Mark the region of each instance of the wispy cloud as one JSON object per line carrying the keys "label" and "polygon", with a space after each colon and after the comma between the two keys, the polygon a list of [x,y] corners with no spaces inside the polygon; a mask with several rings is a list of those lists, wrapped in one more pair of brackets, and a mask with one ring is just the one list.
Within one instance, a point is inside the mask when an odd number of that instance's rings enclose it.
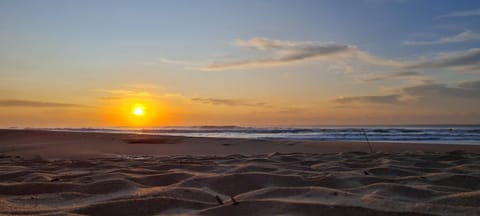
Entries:
{"label": "wispy cloud", "polygon": [[381,81],[390,79],[401,78],[418,76],[422,75],[420,72],[416,71],[400,71],[396,72],[388,73],[382,75],[376,76],[372,78],[364,79],[364,81]]}
{"label": "wispy cloud", "polygon": [[122,97],[114,96],[101,96],[103,97],[98,97],[98,99],[103,100],[107,100],[105,101],[112,100],[117,100],[122,99]]}
{"label": "wispy cloud", "polygon": [[257,114],[265,113],[265,114],[269,113],[270,114],[275,113],[285,115],[298,113],[305,112],[308,108],[308,107],[287,105],[275,104],[268,102],[251,99],[240,98],[222,98],[200,97],[196,97],[194,98],[190,98],[190,100],[196,103],[207,104],[217,106],[223,106],[235,108],[236,107],[241,107],[258,108],[254,112]]}
{"label": "wispy cloud", "polygon": [[255,67],[269,67],[288,64],[314,58],[335,56],[341,54],[352,52],[358,49],[354,46],[330,43],[308,42],[299,42],[274,40],[266,38],[254,38],[250,40],[237,40],[235,44],[240,47],[244,47],[253,48],[262,51],[268,51],[272,52],[270,57],[243,60],[233,61],[210,64],[204,69],[210,71],[234,69],[239,69]]}
{"label": "wispy cloud", "polygon": [[52,107],[61,108],[70,108],[81,107],[85,107],[87,106],[77,104],[63,103],[55,102],[37,101],[31,100],[11,99],[6,99],[4,100],[0,100],[0,106],[3,107],[23,107],[44,108],[54,108]]}
{"label": "wispy cloud", "polygon": [[398,103],[400,100],[401,95],[395,94],[391,94],[391,95],[371,96],[363,96],[343,97],[343,96],[336,98],[332,100],[333,102],[342,104],[353,103],[364,103],[385,104]]}
{"label": "wispy cloud", "polygon": [[105,97],[102,99],[114,99],[114,97],[119,97],[117,98],[126,97],[150,97],[153,95],[148,91],[136,91],[120,89],[98,89],[97,91],[103,92],[112,95],[116,95],[116,96],[105,98]]}
{"label": "wispy cloud", "polygon": [[401,90],[403,94],[418,98],[457,98],[476,99],[480,98],[480,86],[478,81],[471,82],[466,82],[460,83],[455,86],[449,86],[445,84],[430,83],[408,87],[406,87]]}
{"label": "wispy cloud", "polygon": [[398,93],[386,95],[364,96],[340,97],[331,100],[336,103],[343,104],[359,103],[368,104],[391,104],[409,101],[413,99],[437,99],[441,100],[452,99],[471,99],[475,100],[480,99],[480,79],[475,81],[467,81],[459,83],[454,86],[449,86],[445,84],[433,83],[427,82],[422,84],[404,87],[398,90]]}
{"label": "wispy cloud", "polygon": [[131,84],[126,84],[125,86],[129,88],[136,89],[157,89],[160,87],[158,86],[153,84],[147,83],[135,83]]}
{"label": "wispy cloud", "polygon": [[245,99],[237,99],[217,98],[203,98],[198,97],[194,98],[191,98],[192,101],[200,103],[216,105],[235,106],[241,106],[260,107],[271,107],[271,105],[266,102],[261,102]]}
{"label": "wispy cloud", "polygon": [[[412,72],[404,72],[418,69],[433,68],[443,68],[459,70],[476,70],[480,69],[480,48],[476,48],[465,50],[442,53],[431,56],[420,57],[412,60],[402,60],[388,59],[373,55],[360,49],[353,45],[338,44],[332,43],[323,43],[315,41],[293,41],[275,40],[267,38],[255,38],[248,40],[238,40],[234,42],[235,47],[250,48],[263,53],[263,57],[255,57],[248,59],[217,61],[219,62],[209,64],[205,62],[196,65],[192,64],[186,68],[195,70],[208,71],[241,70],[260,68],[267,68],[288,65],[314,59],[326,64],[333,65],[338,64],[338,62],[349,62],[346,66],[352,70],[353,65],[367,65],[381,67],[390,71],[400,71],[387,75],[373,78],[369,81],[381,80],[386,79],[420,75]],[[434,41],[426,41],[408,42],[412,44],[427,44],[457,42],[476,39],[480,40],[480,33],[470,31],[466,31],[455,36],[441,39]],[[176,65],[176,60],[163,60]],[[188,65],[188,62],[178,61],[178,63]]]}
{"label": "wispy cloud", "polygon": [[433,45],[440,44],[457,43],[471,41],[480,40],[480,33],[471,31],[472,30],[467,30],[455,35],[442,38],[436,40],[426,41],[405,41],[404,44],[407,45]]}
{"label": "wispy cloud", "polygon": [[434,56],[430,58],[424,58],[411,62],[406,68],[414,69],[419,68],[451,68],[465,70],[473,70],[478,71],[480,68],[480,48],[474,48],[472,49],[443,53]]}
{"label": "wispy cloud", "polygon": [[198,65],[198,62],[188,61],[183,60],[179,60],[167,58],[160,58],[159,61],[161,63],[168,64],[179,65],[190,66],[194,65]]}
{"label": "wispy cloud", "polygon": [[468,10],[459,11],[455,11],[448,14],[446,14],[439,17],[459,17],[476,16],[480,16],[480,8],[476,9]]}
{"label": "wispy cloud", "polygon": [[239,40],[235,41],[234,45],[245,48],[251,48],[266,53],[268,57],[261,57],[248,59],[228,61],[213,63],[201,68],[201,70],[212,71],[216,71],[238,69],[245,69],[265,67],[272,67],[286,65],[300,62],[312,59],[333,60],[344,58],[353,58],[370,64],[389,65],[398,65],[399,62],[382,59],[360,50],[355,45],[350,45],[331,43],[325,43],[314,41],[289,41],[275,40],[267,38],[255,38],[248,40]]}
{"label": "wispy cloud", "polygon": [[477,81],[465,81],[460,83],[459,86],[459,87],[467,89],[475,89],[480,90],[480,80],[475,80]]}

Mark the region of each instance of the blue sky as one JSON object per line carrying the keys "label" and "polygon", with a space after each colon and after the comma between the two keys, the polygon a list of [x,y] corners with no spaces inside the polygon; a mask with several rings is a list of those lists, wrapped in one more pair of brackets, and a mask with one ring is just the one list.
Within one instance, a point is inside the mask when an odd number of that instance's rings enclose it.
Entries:
{"label": "blue sky", "polygon": [[[244,1],[0,1],[0,67],[0,99],[37,100],[76,104],[90,104],[95,107],[105,107],[100,94],[119,89],[132,92],[148,92],[150,96],[177,95],[177,99],[156,98],[160,100],[177,100],[170,105],[184,107],[195,103],[199,110],[218,109],[222,116],[214,116],[200,112],[171,114],[185,117],[181,119],[198,119],[183,124],[210,123],[275,124],[283,119],[291,124],[296,121],[307,124],[328,123],[360,123],[379,106],[378,99],[392,100],[397,107],[405,106],[409,111],[395,117],[392,110],[388,124],[410,115],[424,115],[422,122],[433,122],[439,116],[452,115],[443,119],[447,123],[456,121],[461,112],[461,122],[478,122],[480,114],[473,109],[464,107],[478,104],[480,98],[463,95],[479,93],[457,88],[466,82],[478,81],[478,65],[464,59],[477,60],[476,48],[480,47],[480,1],[466,1],[360,0],[352,1]],[[271,117],[258,121],[238,122],[252,113],[270,112],[267,108],[255,110],[244,101],[255,101],[270,104]],[[424,97],[447,98],[453,95],[462,99],[463,107],[451,107],[451,102],[425,102]],[[276,112],[289,108],[304,110],[300,116],[282,116]],[[352,110],[340,112],[338,108],[348,105],[363,110],[361,116],[354,117]],[[428,95],[408,92],[409,88],[428,85]],[[344,112],[352,121],[330,117]],[[95,119],[80,124],[101,124]],[[454,61],[455,65],[445,65],[437,63]],[[384,123],[381,117],[370,123]],[[9,120],[5,125],[15,124],[15,120]],[[32,113],[27,107],[23,107],[24,112]],[[222,104],[226,100],[238,102]],[[76,113],[69,108],[65,113]],[[80,113],[94,112],[87,109]],[[59,119],[60,124],[68,120]]]}
{"label": "blue sky", "polygon": [[[182,53],[175,44],[181,42],[200,50],[207,47],[220,49],[233,38],[250,38],[259,36],[284,40],[295,40],[332,41],[359,45],[364,49],[387,57],[403,57],[411,55],[418,55],[420,50],[427,52],[438,51],[439,47],[406,47],[401,45],[403,40],[413,40],[422,36],[442,37],[457,33],[466,29],[479,29],[480,22],[477,18],[467,17],[440,17],[455,11],[473,10],[480,7],[480,1],[406,1],[384,0],[366,0],[362,1],[187,1],[2,1],[0,10],[2,18],[1,24],[4,31],[3,37],[18,40],[19,33],[24,34],[22,39],[26,40],[35,38],[34,44],[49,42],[54,42],[59,46],[73,42],[78,46],[136,46],[133,48],[145,48],[141,46],[153,46],[164,49],[173,55]],[[472,43],[446,47],[450,49],[472,46]],[[188,51],[191,56],[195,54],[193,49]]]}

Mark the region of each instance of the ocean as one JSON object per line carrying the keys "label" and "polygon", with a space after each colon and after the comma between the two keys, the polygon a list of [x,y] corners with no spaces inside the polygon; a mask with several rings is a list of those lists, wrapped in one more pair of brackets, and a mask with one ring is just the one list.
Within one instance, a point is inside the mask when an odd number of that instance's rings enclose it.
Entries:
{"label": "ocean", "polygon": [[406,142],[425,143],[448,144],[480,144],[480,125],[415,125],[411,126],[337,126],[281,127],[251,127],[229,126],[201,126],[179,127],[164,127],[134,128],[48,128],[44,130],[87,132],[127,133],[144,134],[173,135],[196,137],[248,138],[257,139],[284,139],[307,140],[336,141],[358,141],[383,142]]}

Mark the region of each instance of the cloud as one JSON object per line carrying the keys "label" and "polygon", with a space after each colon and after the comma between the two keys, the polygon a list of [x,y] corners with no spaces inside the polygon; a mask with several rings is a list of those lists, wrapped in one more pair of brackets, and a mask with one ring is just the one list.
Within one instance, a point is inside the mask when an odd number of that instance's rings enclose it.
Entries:
{"label": "cloud", "polygon": [[465,31],[460,33],[452,36],[446,37],[431,41],[405,41],[404,44],[407,45],[434,45],[439,44],[458,43],[462,42],[480,40],[480,33],[471,31],[472,30],[467,30]]}
{"label": "cloud", "polygon": [[339,97],[332,100],[333,102],[342,104],[355,103],[364,103],[385,104],[398,103],[400,100],[401,95],[395,94],[391,94],[393,95],[372,96],[364,96],[344,97]]}
{"label": "cloud", "polygon": [[333,102],[341,104],[361,103],[368,104],[390,104],[410,101],[407,99],[437,99],[441,100],[450,99],[473,99],[475,100],[480,99],[480,79],[475,81],[466,81],[459,83],[455,86],[449,86],[445,84],[441,84],[428,82],[418,85],[404,87],[398,90],[398,93],[394,94],[375,96],[363,96],[343,97],[339,97],[332,100]]}
{"label": "cloud", "polygon": [[[474,85],[469,87],[475,87],[473,88],[465,88],[465,85],[469,84],[461,83],[456,86],[452,87],[443,84],[429,83],[427,84],[418,85],[416,86],[406,87],[402,89],[402,93],[413,97],[422,98],[431,98],[436,97],[447,98],[462,98],[473,99],[480,98],[480,88]],[[478,84],[479,81],[473,82]]]}
{"label": "cloud", "polygon": [[101,96],[103,97],[98,97],[98,99],[103,100],[117,100],[122,99],[122,97],[112,96]]}
{"label": "cloud", "polygon": [[480,70],[480,48],[472,48],[474,49],[444,53],[442,53],[430,58],[425,58],[418,60],[414,61],[404,68],[416,69],[417,68],[451,68],[463,70]]}
{"label": "cloud", "polygon": [[445,15],[441,16],[442,17],[461,17],[476,16],[480,16],[480,8],[476,9],[468,10],[459,11],[455,11]]}
{"label": "cloud", "polygon": [[278,40],[273,40],[266,38],[254,38],[250,40],[237,40],[234,44],[240,47],[254,48],[254,49],[262,51],[269,51],[273,52],[273,55],[268,57],[262,58],[224,62],[211,64],[206,67],[205,70],[211,71],[257,67],[269,67],[288,64],[314,58],[323,57],[330,57],[342,54],[355,52],[357,48],[350,45],[346,45],[329,43],[309,42],[282,41]]}
{"label": "cloud", "polygon": [[167,58],[160,58],[159,61],[161,63],[167,64],[180,65],[185,65],[189,66],[198,64],[197,62],[189,61],[179,60]]}
{"label": "cloud", "polygon": [[[248,59],[244,59],[218,62],[209,64],[205,63],[193,64],[186,68],[191,69],[205,71],[217,71],[273,67],[297,63],[313,59],[322,61],[331,65],[340,62],[348,62],[348,68],[352,65],[363,65],[388,67],[392,70],[398,71],[428,68],[445,68],[465,70],[476,70],[480,69],[480,48],[475,48],[466,50],[443,53],[428,57],[422,57],[411,60],[401,60],[387,59],[373,55],[360,49],[353,45],[338,44],[332,43],[324,43],[313,41],[293,41],[275,40],[267,38],[255,38],[248,40],[238,40],[234,42],[235,47],[250,48],[265,54],[261,57],[255,57]],[[480,37],[480,33],[476,33],[467,31],[448,38],[440,39],[441,43],[466,40],[471,40],[474,38]],[[390,77],[382,77],[377,79],[395,78],[415,75],[411,74],[402,74],[405,72],[397,72],[400,74],[394,74]],[[163,61],[172,63],[189,64],[181,61],[163,59]],[[417,43],[439,43],[437,42],[427,42],[423,41]]]}
{"label": "cloud", "polygon": [[303,41],[299,42],[295,41],[288,41],[274,40],[266,38],[254,38],[249,40],[237,40],[234,44],[240,47],[247,47],[254,48],[260,50],[266,50],[271,49],[282,50],[286,56],[298,56],[296,55],[304,56],[299,53],[305,54],[307,56],[326,55],[338,52],[347,51],[353,49],[357,49],[353,46],[330,43],[323,43],[311,41]]}
{"label": "cloud", "polygon": [[254,48],[262,50],[268,49],[279,48],[292,47],[300,44],[298,42],[284,41],[277,40],[273,40],[266,38],[252,38],[254,39],[246,40],[237,40],[234,44],[240,47],[247,47]]}
{"label": "cloud", "polygon": [[100,92],[105,94],[96,98],[98,99],[103,100],[115,100],[129,98],[152,98],[158,96],[158,95],[154,93],[163,87],[155,84],[147,83],[130,83],[128,84],[123,84],[121,88],[111,89],[93,89],[93,91]]}
{"label": "cloud", "polygon": [[[135,91],[119,89],[97,89],[97,91],[103,92],[107,93],[111,95],[118,95],[114,97],[152,97],[152,95],[150,92],[146,91]],[[102,99],[114,99],[112,98],[99,98]]]}
{"label": "cloud", "polygon": [[157,89],[160,87],[154,84],[146,83],[133,83],[131,84],[126,84],[125,86],[129,88],[138,89]]}
{"label": "cloud", "polygon": [[267,113],[276,113],[284,115],[287,114],[296,114],[307,111],[306,107],[297,106],[272,104],[267,102],[251,100],[252,99],[239,99],[217,98],[206,98],[198,97],[196,98],[190,98],[190,100],[194,102],[218,106],[238,107],[242,107],[261,108],[263,111],[255,111],[256,114]]}
{"label": "cloud", "polygon": [[242,106],[261,107],[270,107],[272,106],[265,102],[260,102],[243,99],[236,99],[216,98],[202,98],[199,97],[195,98],[191,98],[192,101],[200,103],[216,105],[235,106]]}
{"label": "cloud", "polygon": [[274,40],[266,38],[254,38],[249,40],[237,40],[234,44],[239,47],[252,48],[259,51],[266,52],[270,55],[269,56],[243,60],[229,61],[211,64],[201,69],[208,71],[217,71],[235,69],[245,69],[263,67],[272,67],[290,64],[312,59],[329,59],[352,58],[371,64],[394,66],[401,66],[400,62],[396,61],[382,59],[360,50],[355,45],[350,45],[331,43],[324,43],[313,41],[290,41]]}
{"label": "cloud", "polygon": [[371,78],[363,80],[365,81],[381,81],[389,79],[400,78],[408,77],[419,76],[421,75],[421,73],[417,71],[399,71],[397,72],[389,73],[379,76],[378,76]]}
{"label": "cloud", "polygon": [[480,80],[476,80],[478,81],[466,81],[459,83],[459,87],[467,89],[478,89],[476,90],[480,89]]}
{"label": "cloud", "polygon": [[48,108],[52,107],[61,108],[63,108],[86,107],[83,105],[74,104],[66,103],[51,102],[39,101],[27,100],[13,99],[8,99],[4,100],[0,100],[0,107],[23,107],[44,108]]}

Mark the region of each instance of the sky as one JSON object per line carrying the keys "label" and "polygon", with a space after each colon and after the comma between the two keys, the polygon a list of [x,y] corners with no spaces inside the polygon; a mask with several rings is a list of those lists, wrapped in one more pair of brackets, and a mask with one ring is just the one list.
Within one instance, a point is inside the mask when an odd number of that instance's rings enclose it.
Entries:
{"label": "sky", "polygon": [[[31,1],[0,0],[0,127],[83,127],[207,125],[235,125],[258,126],[315,125],[480,124],[480,0],[344,0],[303,1],[299,0],[241,1],[220,0],[216,1],[156,1],[134,0],[129,1],[57,0]],[[140,105],[146,115],[136,117],[131,111]]]}

